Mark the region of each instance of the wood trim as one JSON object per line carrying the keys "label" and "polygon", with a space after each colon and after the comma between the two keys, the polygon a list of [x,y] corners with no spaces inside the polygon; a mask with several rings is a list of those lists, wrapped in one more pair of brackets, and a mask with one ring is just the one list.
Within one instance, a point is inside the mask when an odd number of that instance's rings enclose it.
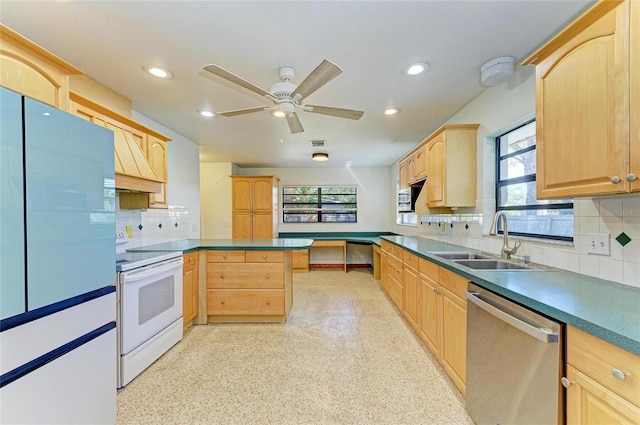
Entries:
{"label": "wood trim", "polygon": [[107,117],[140,131],[158,138],[166,142],[172,141],[167,137],[134,121],[130,118],[113,111],[82,96],[70,90],[69,97],[70,100],[79,104],[87,107]]}
{"label": "wood trim", "polygon": [[162,183],[148,180],[137,177],[130,176],[121,174],[115,174],[115,188],[142,192],[157,193],[162,190]]}
{"label": "wood trim", "polygon": [[18,45],[31,51],[58,69],[69,75],[82,75],[85,73],[77,68],[28,39],[2,24],[0,24],[0,40],[11,44]]}
{"label": "wood trim", "polygon": [[538,64],[556,51],[581,32],[590,26],[599,19],[625,1],[626,0],[601,0],[588,10],[576,20],[555,36],[521,63],[522,66]]}
{"label": "wood trim", "polygon": [[407,159],[421,148],[427,145],[428,143],[439,135],[447,130],[458,130],[462,129],[477,130],[481,124],[448,124],[443,126],[438,129],[417,145],[409,152],[395,162],[399,163]]}

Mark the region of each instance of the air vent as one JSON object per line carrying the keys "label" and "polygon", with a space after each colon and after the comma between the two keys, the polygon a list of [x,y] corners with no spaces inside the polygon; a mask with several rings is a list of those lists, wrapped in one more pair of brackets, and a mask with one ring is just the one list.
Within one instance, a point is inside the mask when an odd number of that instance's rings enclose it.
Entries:
{"label": "air vent", "polygon": [[310,142],[313,148],[314,147],[325,147],[326,145],[326,141],[324,140],[311,140]]}

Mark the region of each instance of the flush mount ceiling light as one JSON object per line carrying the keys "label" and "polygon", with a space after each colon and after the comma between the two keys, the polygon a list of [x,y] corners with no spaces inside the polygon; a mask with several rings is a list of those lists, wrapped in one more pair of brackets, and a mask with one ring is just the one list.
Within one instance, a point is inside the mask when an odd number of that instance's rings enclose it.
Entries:
{"label": "flush mount ceiling light", "polygon": [[164,68],[158,66],[152,65],[147,65],[143,67],[143,68],[146,72],[156,77],[164,79],[171,79],[172,77],[172,73],[168,70]]}
{"label": "flush mount ceiling light", "polygon": [[423,73],[429,70],[429,66],[427,63],[423,62],[416,62],[418,63],[413,63],[407,66],[403,69],[403,74],[410,76],[415,76]]}
{"label": "flush mount ceiling light", "polygon": [[515,58],[506,56],[508,57],[499,57],[486,62],[481,68],[481,80],[483,85],[488,86],[494,86],[508,80],[514,72],[514,66]]}
{"label": "flush mount ceiling light", "polygon": [[212,112],[207,110],[198,110],[197,113],[201,116],[207,118],[211,118],[216,116],[215,113]]}
{"label": "flush mount ceiling light", "polygon": [[395,107],[389,107],[384,110],[384,115],[388,115],[389,116],[397,114],[399,111],[399,109]]}
{"label": "flush mount ceiling light", "polygon": [[321,162],[328,161],[329,157],[328,153],[320,152],[316,152],[312,154],[312,160],[315,161]]}

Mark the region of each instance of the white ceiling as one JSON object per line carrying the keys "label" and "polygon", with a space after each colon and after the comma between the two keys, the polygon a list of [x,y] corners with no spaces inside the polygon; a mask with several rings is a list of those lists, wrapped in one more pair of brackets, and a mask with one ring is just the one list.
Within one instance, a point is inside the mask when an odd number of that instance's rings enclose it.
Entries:
{"label": "white ceiling", "polygon": [[[131,100],[134,109],[199,144],[202,161],[232,162],[242,167],[367,166],[389,166],[485,89],[480,83],[480,65],[497,56],[515,56],[517,64],[595,2],[582,0],[422,1],[52,1],[45,2],[1,0],[0,11],[1,22],[79,68],[94,79]],[[227,118],[204,119],[195,114],[198,109],[221,111],[271,105],[270,101],[202,70],[203,65],[214,63],[266,90],[279,79],[277,70],[284,65],[295,67],[298,84],[325,58],[337,63],[345,71],[306,99],[311,104],[363,110],[365,115],[357,121],[304,112],[298,113],[306,132],[291,136],[286,123],[264,112]],[[317,164],[310,161],[311,153],[320,149],[310,147],[309,140],[326,139],[330,162]],[[174,78],[165,82],[145,74],[141,68],[149,63],[170,68]],[[427,74],[409,79],[400,72],[413,61],[427,61],[431,68]],[[401,113],[390,118],[381,114],[384,108],[391,105],[401,108]]]}

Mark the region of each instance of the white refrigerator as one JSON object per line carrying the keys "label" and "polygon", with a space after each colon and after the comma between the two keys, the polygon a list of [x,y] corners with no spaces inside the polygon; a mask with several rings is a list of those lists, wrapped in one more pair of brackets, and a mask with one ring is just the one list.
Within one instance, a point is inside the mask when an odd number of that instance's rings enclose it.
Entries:
{"label": "white refrigerator", "polygon": [[112,132],[69,114],[6,89],[0,88],[0,405],[0,423],[95,424],[116,423],[116,354],[115,225],[114,153]]}

